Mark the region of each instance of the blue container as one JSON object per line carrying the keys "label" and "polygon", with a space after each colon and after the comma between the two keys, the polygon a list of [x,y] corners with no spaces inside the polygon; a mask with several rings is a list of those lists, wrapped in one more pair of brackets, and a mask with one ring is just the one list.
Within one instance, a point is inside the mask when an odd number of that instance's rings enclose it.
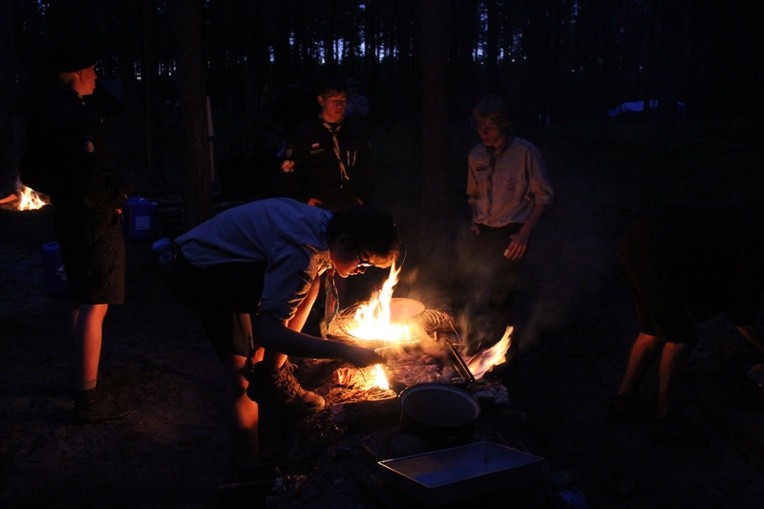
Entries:
{"label": "blue container", "polygon": [[128,198],[125,211],[126,231],[127,235],[130,239],[144,241],[152,240],[155,237],[158,230],[157,223],[157,203],[140,197]]}
{"label": "blue container", "polygon": [[43,263],[44,277],[44,281],[46,289],[49,295],[56,297],[63,297],[67,295],[67,278],[63,263],[60,246],[58,242],[50,242],[41,246],[40,251]]}

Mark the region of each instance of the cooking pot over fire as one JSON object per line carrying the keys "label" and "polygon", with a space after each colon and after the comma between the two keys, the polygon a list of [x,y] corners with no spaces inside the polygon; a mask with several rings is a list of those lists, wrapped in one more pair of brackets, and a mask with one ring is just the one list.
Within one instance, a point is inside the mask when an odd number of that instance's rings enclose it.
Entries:
{"label": "cooking pot over fire", "polygon": [[425,311],[426,307],[421,301],[409,298],[392,298],[390,302],[391,322],[404,322],[417,316]]}
{"label": "cooking pot over fire", "polygon": [[423,316],[426,310],[425,304],[418,300],[407,298],[392,298],[389,303],[389,321],[380,321],[372,320],[372,326],[365,322],[360,329],[356,316],[361,306],[355,305],[341,310],[330,324],[327,332],[328,336],[337,339],[347,340],[373,348],[385,346],[391,344],[414,343],[420,340],[425,333],[418,321],[418,317]]}

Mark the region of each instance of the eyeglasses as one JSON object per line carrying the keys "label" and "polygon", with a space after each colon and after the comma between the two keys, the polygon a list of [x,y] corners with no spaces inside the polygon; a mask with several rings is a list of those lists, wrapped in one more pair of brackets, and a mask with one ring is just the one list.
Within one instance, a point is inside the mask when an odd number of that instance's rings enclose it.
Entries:
{"label": "eyeglasses", "polygon": [[358,262],[356,268],[361,269],[365,270],[365,269],[373,266],[373,262],[372,264],[368,259],[364,258],[360,252],[359,252],[357,256],[358,256]]}

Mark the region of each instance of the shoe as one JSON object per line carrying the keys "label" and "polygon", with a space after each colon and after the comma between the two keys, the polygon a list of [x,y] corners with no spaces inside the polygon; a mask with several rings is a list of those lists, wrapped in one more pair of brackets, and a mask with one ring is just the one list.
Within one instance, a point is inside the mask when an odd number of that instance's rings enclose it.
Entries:
{"label": "shoe", "polygon": [[608,419],[613,422],[647,423],[650,419],[650,414],[647,410],[637,394],[615,394],[608,403]]}
{"label": "shoe", "polygon": [[130,413],[134,408],[134,406],[122,401],[116,401],[111,396],[99,393],[96,389],[90,389],[79,393],[75,400],[74,413],[74,417],[76,422],[81,424],[103,422],[104,421],[121,419]]}
{"label": "shoe", "polygon": [[655,418],[649,439],[656,445],[686,447],[697,447],[702,445],[707,441],[707,437],[703,433],[680,416]]}
{"label": "shoe", "polygon": [[282,406],[290,415],[305,415],[319,412],[325,408],[326,404],[324,398],[314,392],[303,389],[293,374],[294,365],[287,362],[280,370],[276,371],[270,369],[261,362],[254,365],[247,390],[247,394],[249,398],[261,404],[267,405]]}

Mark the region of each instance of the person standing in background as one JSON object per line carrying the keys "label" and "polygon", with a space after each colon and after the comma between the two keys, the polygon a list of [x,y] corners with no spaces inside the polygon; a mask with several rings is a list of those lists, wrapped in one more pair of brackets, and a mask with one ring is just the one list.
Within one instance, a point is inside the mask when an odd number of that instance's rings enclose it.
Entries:
{"label": "person standing in background", "polygon": [[653,425],[651,440],[662,445],[698,445],[703,437],[685,418],[680,405],[680,396],[690,354],[700,338],[695,324],[726,311],[740,335],[759,351],[755,354],[760,361],[764,352],[764,337],[755,320],[764,294],[764,208],[759,204],[678,204],[640,217],[624,232],[618,248],[619,263],[632,292],[640,330],[632,345],[620,387],[608,406],[611,421],[648,422],[651,417],[640,397],[639,387],[654,362],[658,364],[657,406],[652,417]]}
{"label": "person standing in background", "polygon": [[89,105],[86,99],[95,92],[97,76],[95,68],[97,52],[87,32],[72,34],[52,47],[50,53],[53,85],[42,99],[28,126],[27,145],[19,164],[20,179],[27,185],[49,195],[55,210],[54,220],[56,237],[60,245],[71,299],[70,330],[73,335],[77,359],[74,415],[77,422],[88,423],[122,418],[133,409],[129,403],[117,401],[98,390],[98,377],[103,334],[103,322],[110,305],[123,304],[125,294],[125,248],[120,214],[127,198],[126,183],[115,175],[105,143],[102,122]]}
{"label": "person standing in background", "polygon": [[515,290],[533,230],[545,210],[553,201],[553,190],[539,149],[528,141],[509,133],[509,117],[505,100],[497,95],[488,95],[479,100],[473,111],[473,119],[482,142],[471,150],[468,156],[467,199],[471,211],[469,265],[473,269],[469,276],[471,286],[484,294],[478,296],[476,304],[479,310],[486,310],[496,315],[502,329],[507,325],[508,315],[512,307]]}
{"label": "person standing in background", "polygon": [[311,205],[334,211],[350,206],[368,203],[372,189],[371,152],[366,131],[361,123],[345,118],[348,96],[345,84],[338,80],[328,80],[320,86],[317,98],[320,109],[318,115],[299,124],[287,144],[286,156],[281,166],[285,195]]}

